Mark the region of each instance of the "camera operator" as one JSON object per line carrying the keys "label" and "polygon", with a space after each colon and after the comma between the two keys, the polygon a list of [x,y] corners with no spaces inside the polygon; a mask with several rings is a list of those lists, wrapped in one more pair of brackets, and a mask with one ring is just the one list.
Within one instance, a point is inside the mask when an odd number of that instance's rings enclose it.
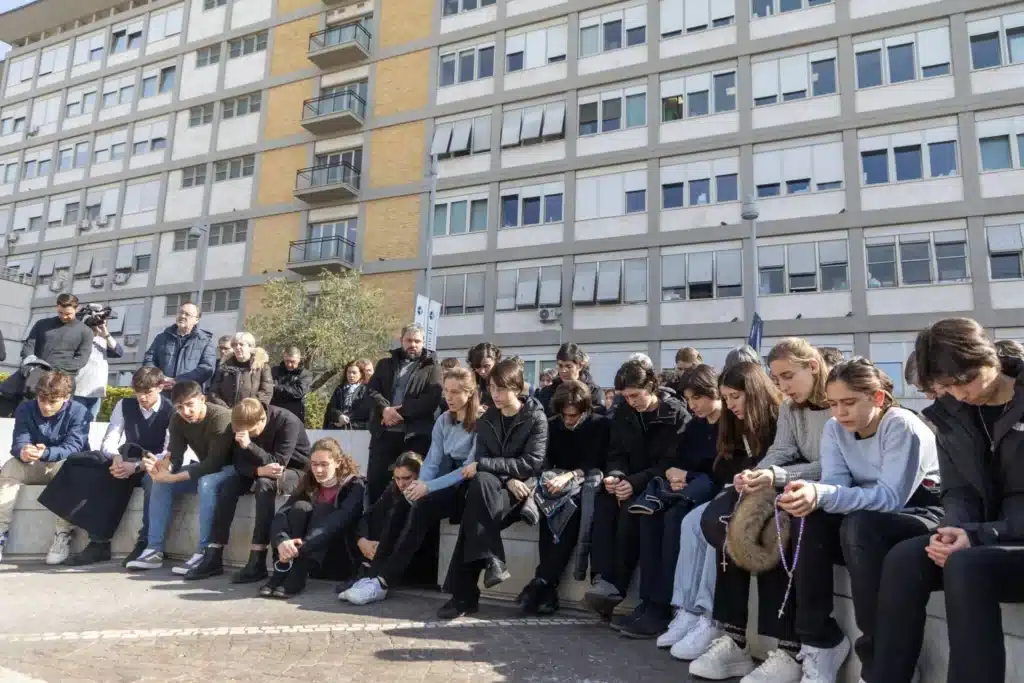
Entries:
{"label": "camera operator", "polygon": [[93,419],[97,419],[102,401],[106,394],[108,375],[108,359],[123,358],[124,348],[111,334],[108,329],[108,320],[114,316],[109,309],[98,304],[87,304],[78,314],[83,323],[92,331],[93,335],[90,357],[84,368],[80,370],[77,377],[73,400],[81,404],[91,412]]}
{"label": "camera operator", "polygon": [[57,296],[57,316],[37,321],[32,327],[22,346],[21,359],[34,356],[63,372],[75,378],[89,360],[94,337],[93,333],[77,316],[79,301],[77,297],[71,294],[64,293]]}

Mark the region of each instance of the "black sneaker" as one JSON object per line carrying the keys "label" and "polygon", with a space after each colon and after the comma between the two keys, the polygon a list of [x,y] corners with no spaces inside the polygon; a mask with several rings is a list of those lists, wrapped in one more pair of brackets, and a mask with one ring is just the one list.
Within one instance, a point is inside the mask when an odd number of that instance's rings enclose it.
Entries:
{"label": "black sneaker", "polygon": [[266,565],[267,555],[267,550],[251,550],[247,564],[240,570],[233,575],[231,581],[234,584],[245,584],[258,582],[267,578],[268,574]]}
{"label": "black sneaker", "polygon": [[584,594],[584,605],[604,619],[610,619],[615,608],[624,599],[615,586],[601,577],[597,577],[589,590]]}
{"label": "black sneaker", "polygon": [[187,581],[191,581],[200,580],[223,574],[224,572],[222,558],[223,548],[207,547],[201,560],[190,568],[188,569],[183,578]]}
{"label": "black sneaker", "polygon": [[90,541],[86,547],[80,552],[72,554],[63,564],[67,566],[83,566],[93,564],[99,562],[105,562],[111,560],[111,547],[110,542],[104,542]]}
{"label": "black sneaker", "polygon": [[273,593],[273,597],[280,598],[290,598],[302,592],[305,588],[309,571],[308,561],[304,558],[295,558],[292,563],[291,569],[287,572],[283,582]]}
{"label": "black sneaker", "polygon": [[122,562],[122,567],[126,567],[131,562],[135,561],[147,548],[147,540],[138,540],[135,545],[132,551],[126,556]]}
{"label": "black sneaker", "polygon": [[539,614],[539,609],[540,596],[546,584],[541,578],[534,578],[524,587],[516,599],[516,603],[522,610],[526,614]]}
{"label": "black sneaker", "polygon": [[504,561],[497,558],[491,558],[487,563],[484,575],[484,586],[489,589],[511,578],[511,574],[508,570]]}
{"label": "black sneaker", "polygon": [[553,614],[558,611],[560,606],[557,586],[549,583],[545,583],[540,592],[537,607],[537,613],[541,615],[548,615]]}
{"label": "black sneaker", "polygon": [[620,631],[623,636],[636,639],[646,639],[655,638],[666,630],[671,620],[666,610],[651,606],[646,609],[640,616],[624,626]]}
{"label": "black sneaker", "polygon": [[438,611],[437,615],[439,619],[446,620],[451,620],[469,614],[474,614],[478,612],[478,604],[469,604],[455,598],[452,598],[443,605]]}
{"label": "black sneaker", "polygon": [[646,610],[646,604],[641,602],[634,608],[633,612],[627,615],[617,615],[612,617],[610,625],[613,630],[621,632],[635,621],[642,617]]}

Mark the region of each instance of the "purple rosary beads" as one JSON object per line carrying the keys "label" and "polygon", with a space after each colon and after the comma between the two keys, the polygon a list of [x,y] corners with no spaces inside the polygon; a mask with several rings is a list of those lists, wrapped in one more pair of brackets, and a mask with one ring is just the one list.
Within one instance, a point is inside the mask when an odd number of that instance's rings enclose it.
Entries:
{"label": "purple rosary beads", "polygon": [[794,578],[795,570],[800,552],[805,523],[805,518],[800,518],[799,523],[799,529],[794,550],[794,554],[791,566],[787,561],[782,541],[782,537],[781,524],[779,520],[780,510],[778,506],[781,495],[775,498],[775,521],[780,554],[780,563],[788,578],[787,586],[782,603],[778,612],[779,619],[783,617],[786,604],[790,595]]}

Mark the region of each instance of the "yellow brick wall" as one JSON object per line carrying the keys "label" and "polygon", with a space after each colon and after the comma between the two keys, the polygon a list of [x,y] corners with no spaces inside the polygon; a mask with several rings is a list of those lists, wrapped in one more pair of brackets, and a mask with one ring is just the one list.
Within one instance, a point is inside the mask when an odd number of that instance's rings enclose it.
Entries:
{"label": "yellow brick wall", "polygon": [[[278,75],[290,73],[302,69],[312,68],[312,64],[307,58],[309,35],[317,31],[319,21],[316,15],[285,24],[280,25],[274,28],[274,42],[271,60],[271,75]],[[302,103],[297,103],[300,108]]]}
{"label": "yellow brick wall", "polygon": [[424,50],[403,55],[377,62],[375,76],[374,111],[377,116],[384,116],[425,108],[428,103],[429,94],[428,83],[429,79],[430,57],[429,51]]}
{"label": "yellow brick wall", "polygon": [[381,258],[390,259],[410,259],[418,256],[419,248],[421,219],[420,215],[421,195],[404,196],[367,202],[365,206],[365,225],[363,229],[363,260],[369,262],[375,261]]}
{"label": "yellow brick wall", "polygon": [[262,302],[263,290],[263,286],[252,286],[245,288],[243,295],[243,308],[244,312],[243,321],[249,317],[261,313],[264,309]]}
{"label": "yellow brick wall", "polygon": [[377,187],[414,183],[423,180],[425,171],[425,121],[417,121],[373,130],[371,135],[369,168],[370,186]]}
{"label": "yellow brick wall", "polygon": [[286,84],[269,90],[265,107],[266,125],[264,138],[268,140],[273,140],[305,132],[300,123],[302,117],[303,101],[313,97],[314,79],[309,79]]}
{"label": "yellow brick wall", "polygon": [[289,242],[302,239],[303,230],[303,213],[287,213],[251,220],[252,232],[252,247],[249,274],[256,275],[267,273],[272,274],[285,270],[289,254]]}
{"label": "yellow brick wall", "polygon": [[379,16],[380,46],[388,47],[405,44],[412,41],[429,37],[431,33],[433,8],[437,0],[378,0],[380,4]]}
{"label": "yellow brick wall", "polygon": [[264,205],[292,202],[297,170],[307,167],[308,145],[297,145],[265,152],[261,155],[261,169],[259,175],[258,203]]}
{"label": "yellow brick wall", "polygon": [[414,316],[414,309],[416,290],[416,273],[412,271],[403,271],[403,272],[375,274],[362,276],[365,285],[382,290],[386,294],[382,303],[385,310],[392,314],[397,322],[395,332],[396,336],[403,325],[411,322]]}
{"label": "yellow brick wall", "polygon": [[278,0],[278,15],[286,15],[297,10],[313,6],[321,7],[322,3],[321,0]]}

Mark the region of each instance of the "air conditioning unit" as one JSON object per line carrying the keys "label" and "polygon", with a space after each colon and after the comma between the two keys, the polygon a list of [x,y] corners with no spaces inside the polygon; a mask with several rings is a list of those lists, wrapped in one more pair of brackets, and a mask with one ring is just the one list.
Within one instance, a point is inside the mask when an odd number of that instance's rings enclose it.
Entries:
{"label": "air conditioning unit", "polygon": [[90,279],[90,284],[92,288],[98,289],[103,287],[105,283],[105,277],[101,276],[97,276],[99,277],[94,277]]}
{"label": "air conditioning unit", "polygon": [[91,230],[93,226],[91,221],[84,220],[79,223],[78,227],[80,232],[87,232]]}
{"label": "air conditioning unit", "polygon": [[97,227],[105,227],[109,225],[109,220],[107,216],[102,216],[97,218],[94,222]]}
{"label": "air conditioning unit", "polygon": [[140,335],[136,334],[125,334],[123,342],[124,346],[129,348],[138,346],[140,339]]}
{"label": "air conditioning unit", "polygon": [[538,318],[541,323],[550,324],[561,320],[562,314],[561,308],[543,308],[538,311]]}
{"label": "air conditioning unit", "polygon": [[120,285],[124,285],[130,280],[131,272],[124,271],[126,272],[119,272],[115,273],[114,278],[114,284]]}
{"label": "air conditioning unit", "polygon": [[65,282],[61,279],[55,278],[48,283],[48,289],[52,292],[56,293],[62,291]]}
{"label": "air conditioning unit", "polygon": [[18,232],[12,232],[7,235],[7,242],[13,244],[19,240],[20,236]]}

